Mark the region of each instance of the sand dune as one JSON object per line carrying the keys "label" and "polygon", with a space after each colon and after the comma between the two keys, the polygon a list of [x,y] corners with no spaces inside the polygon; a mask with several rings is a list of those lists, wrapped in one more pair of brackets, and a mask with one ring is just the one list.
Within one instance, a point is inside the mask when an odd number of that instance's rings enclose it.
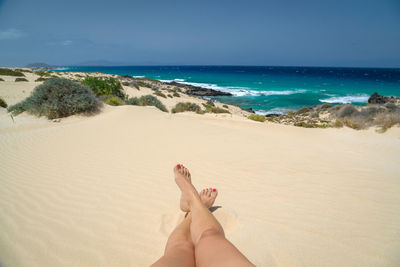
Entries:
{"label": "sand dune", "polygon": [[[178,209],[179,192],[173,181],[172,168],[179,161],[190,168],[195,186],[199,189],[210,186],[217,187],[220,192],[216,205],[223,206],[214,213],[225,228],[228,238],[258,266],[400,266],[400,182],[399,177],[400,131],[397,127],[382,135],[371,131],[357,131],[346,129],[308,129],[254,122],[236,118],[230,120],[192,114],[168,114],[151,107],[122,106],[106,108],[101,114],[91,117],[74,117],[55,123],[44,120],[32,127],[27,127],[29,121],[37,119],[24,114],[17,117],[15,123],[2,123],[0,130],[0,230],[0,261],[2,266],[148,266],[161,255],[168,235],[183,215]],[[4,110],[2,120],[7,120]]]}

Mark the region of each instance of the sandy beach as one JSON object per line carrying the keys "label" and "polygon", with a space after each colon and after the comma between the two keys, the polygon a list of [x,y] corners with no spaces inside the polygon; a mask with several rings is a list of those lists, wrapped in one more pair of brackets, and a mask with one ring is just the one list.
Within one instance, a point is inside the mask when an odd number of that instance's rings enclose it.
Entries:
{"label": "sandy beach", "polygon": [[[222,115],[186,113],[173,114],[162,112],[154,107],[126,106],[113,107],[105,105],[99,114],[92,116],[73,116],[54,122],[24,113],[12,119],[4,108],[0,108],[0,257],[0,266],[148,266],[162,255],[168,235],[184,215],[179,209],[179,190],[174,183],[172,169],[175,164],[182,163],[190,169],[195,187],[199,190],[205,187],[218,187],[219,195],[215,204],[220,207],[214,213],[224,228],[227,237],[257,266],[400,266],[400,127],[393,127],[383,134],[376,133],[374,129],[358,131],[347,128],[337,129],[309,129],[270,123],[257,123],[239,115],[240,111]],[[0,83],[0,95],[9,104],[14,104],[28,96],[38,82],[34,82],[34,75],[27,74],[28,82],[16,83],[2,76],[6,81]],[[129,95],[143,94],[147,91],[125,88]],[[173,106],[175,99],[168,99],[167,106]]]}

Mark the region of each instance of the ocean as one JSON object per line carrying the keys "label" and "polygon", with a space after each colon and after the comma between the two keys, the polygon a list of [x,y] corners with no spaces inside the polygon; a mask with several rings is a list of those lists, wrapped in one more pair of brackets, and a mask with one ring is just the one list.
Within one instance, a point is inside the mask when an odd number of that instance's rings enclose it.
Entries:
{"label": "ocean", "polygon": [[365,104],[372,93],[377,92],[382,95],[389,96],[400,96],[400,69],[376,68],[339,68],[317,67],[289,67],[257,66],[116,66],[112,67],[104,66],[94,67],[71,67],[59,68],[58,71],[88,72],[100,72],[121,75],[130,75],[134,77],[146,77],[166,81],[174,81],[232,93],[233,97],[213,97],[213,100],[235,105],[245,109],[251,108],[260,114],[266,114],[275,113],[284,114],[292,110],[296,110],[302,107],[325,103],[338,104],[351,103],[357,105]]}

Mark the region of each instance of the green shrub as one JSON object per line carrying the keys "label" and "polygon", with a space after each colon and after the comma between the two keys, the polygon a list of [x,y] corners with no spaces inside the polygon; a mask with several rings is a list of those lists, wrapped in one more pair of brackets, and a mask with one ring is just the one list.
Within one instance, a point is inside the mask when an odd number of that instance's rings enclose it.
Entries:
{"label": "green shrub", "polygon": [[124,104],[124,102],[121,98],[114,96],[107,98],[104,102],[109,105],[115,106],[119,106]]}
{"label": "green shrub", "polygon": [[21,77],[25,76],[21,71],[17,71],[10,69],[4,68],[0,68],[0,75],[10,76],[14,76]]}
{"label": "green shrub", "polygon": [[228,105],[224,104],[223,107],[228,109],[229,108]]}
{"label": "green shrub", "polygon": [[174,92],[173,95],[175,97],[180,97],[180,94],[176,92]]}
{"label": "green shrub", "polygon": [[33,71],[28,69],[15,69],[15,71],[16,71],[22,72],[33,73]]}
{"label": "green shrub", "polygon": [[173,113],[178,113],[182,112],[189,111],[195,112],[199,114],[203,114],[204,113],[201,109],[200,106],[194,103],[186,102],[185,103],[181,102],[179,103],[177,103],[173,109],[170,111]]}
{"label": "green shrub", "polygon": [[6,101],[1,98],[0,99],[0,107],[7,108],[8,105],[7,105]]}
{"label": "green shrub", "polygon": [[357,115],[358,111],[354,106],[350,104],[347,104],[342,106],[337,110],[336,115],[339,118],[343,118],[352,116]]}
{"label": "green shrub", "polygon": [[121,84],[117,79],[113,78],[103,78],[93,77],[87,76],[82,82],[82,84],[90,88],[97,96],[106,95],[113,95],[122,98],[126,97]]}
{"label": "green shrub", "polygon": [[36,82],[45,81],[49,79],[46,78],[40,77],[39,78],[34,81]]}
{"label": "green shrub", "polygon": [[42,84],[37,86],[29,97],[21,102],[8,108],[8,109],[13,115],[17,115],[22,112],[26,111],[39,116],[45,115],[50,119],[65,117],[75,114],[85,112],[92,112],[96,110],[100,104],[90,89],[74,81],[62,78],[51,78]]}
{"label": "green shrub", "polygon": [[227,113],[231,114],[230,113],[228,110],[218,107],[212,107],[211,110],[212,113]]}
{"label": "green shrub", "polygon": [[4,79],[0,78],[0,81],[4,81]]}
{"label": "green shrub", "polygon": [[174,97],[170,94],[166,95],[170,98],[172,98]]}
{"label": "green shrub", "polygon": [[251,114],[253,115],[248,116],[248,119],[256,121],[263,122],[266,120],[266,117],[263,115]]}
{"label": "green shrub", "polygon": [[29,81],[25,78],[17,78],[16,77],[15,82],[27,82]]}
{"label": "green shrub", "polygon": [[294,125],[294,126],[306,128],[314,128],[319,127],[316,124],[304,122],[305,121],[299,121],[301,122],[296,122]]}
{"label": "green shrub", "polygon": [[159,100],[155,97],[151,95],[144,95],[146,96],[142,96],[139,98],[136,97],[130,98],[126,101],[126,104],[132,105],[145,106],[154,106],[164,112],[168,112],[168,111],[164,104]]}
{"label": "green shrub", "polygon": [[305,107],[300,109],[294,114],[299,115],[304,115],[311,111],[311,108],[307,107]]}
{"label": "green shrub", "polygon": [[127,105],[138,105],[138,106],[140,105],[139,98],[135,97],[133,97],[126,100],[126,102]]}
{"label": "green shrub", "polygon": [[167,98],[167,96],[163,93],[159,91],[154,92],[155,95],[165,98]]}
{"label": "green shrub", "polygon": [[35,74],[40,76],[41,77],[50,77],[51,76],[50,72],[44,71],[36,71]]}

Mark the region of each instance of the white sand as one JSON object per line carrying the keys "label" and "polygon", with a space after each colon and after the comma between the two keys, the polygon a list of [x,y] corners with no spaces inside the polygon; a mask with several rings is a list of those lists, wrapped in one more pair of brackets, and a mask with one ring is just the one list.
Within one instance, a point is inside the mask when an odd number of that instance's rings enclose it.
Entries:
{"label": "white sand", "polygon": [[[235,116],[223,118],[212,115],[182,114],[166,114],[152,107],[121,106],[104,108],[102,113],[91,117],[75,116],[56,123],[24,114],[16,117],[14,124],[4,109],[0,108],[0,266],[148,266],[162,255],[168,235],[183,216],[178,208],[179,191],[173,180],[172,167],[181,162],[191,170],[194,184],[199,189],[210,186],[218,188],[220,193],[215,205],[223,206],[214,213],[225,229],[227,237],[257,266],[400,266],[400,129],[396,127],[383,134],[377,134],[373,130],[359,131],[348,129],[308,129],[265,123],[258,123]],[[18,97],[6,89],[3,82],[0,86],[0,96],[11,102]],[[36,83],[21,85],[29,91]]]}

